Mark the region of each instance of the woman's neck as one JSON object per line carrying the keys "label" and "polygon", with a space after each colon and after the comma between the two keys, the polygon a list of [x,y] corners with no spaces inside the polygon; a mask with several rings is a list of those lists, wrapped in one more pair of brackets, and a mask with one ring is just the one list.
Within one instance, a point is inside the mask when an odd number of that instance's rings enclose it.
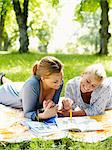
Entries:
{"label": "woman's neck", "polygon": [[46,87],[46,83],[45,85],[41,80],[40,83],[40,98],[39,99],[41,100],[39,100],[41,104],[43,101],[44,100],[52,100],[55,93],[55,90],[50,88],[47,86]]}
{"label": "woman's neck", "polygon": [[43,90],[46,91],[48,91],[52,89],[50,88],[49,88],[41,79],[41,85]]}

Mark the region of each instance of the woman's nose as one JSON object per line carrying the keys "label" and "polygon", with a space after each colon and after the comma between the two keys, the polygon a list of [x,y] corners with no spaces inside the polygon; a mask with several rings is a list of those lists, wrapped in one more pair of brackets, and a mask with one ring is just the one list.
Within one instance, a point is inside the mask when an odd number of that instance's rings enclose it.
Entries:
{"label": "woman's nose", "polygon": [[92,86],[89,84],[86,86],[87,90],[91,90]]}
{"label": "woman's nose", "polygon": [[58,81],[57,85],[60,86],[62,82],[62,80]]}

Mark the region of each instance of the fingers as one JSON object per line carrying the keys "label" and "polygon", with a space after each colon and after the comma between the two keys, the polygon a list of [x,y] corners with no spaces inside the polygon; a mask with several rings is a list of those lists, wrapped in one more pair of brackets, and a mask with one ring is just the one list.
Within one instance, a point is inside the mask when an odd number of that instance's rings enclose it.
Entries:
{"label": "fingers", "polygon": [[45,109],[49,109],[49,108],[54,106],[56,104],[51,100],[44,100],[43,103],[43,108]]}
{"label": "fingers", "polygon": [[45,119],[56,116],[57,115],[58,107],[57,105],[55,106],[45,110],[43,113],[43,115],[44,119]]}
{"label": "fingers", "polygon": [[63,105],[63,109],[68,110],[72,108],[73,100],[72,100],[68,98],[67,99],[63,99],[62,103]]}
{"label": "fingers", "polygon": [[57,104],[54,106],[56,110],[57,112],[59,107]]}
{"label": "fingers", "polygon": [[47,101],[44,100],[43,103],[43,108],[45,109],[46,108],[48,104]]}
{"label": "fingers", "polygon": [[46,109],[48,109],[55,106],[55,103],[52,101],[51,101],[47,104]]}
{"label": "fingers", "polygon": [[43,107],[45,111],[43,113],[43,118],[45,119],[46,117],[46,119],[57,115],[58,109],[58,104],[56,104],[51,100],[49,100],[45,101],[47,100],[43,101]]}

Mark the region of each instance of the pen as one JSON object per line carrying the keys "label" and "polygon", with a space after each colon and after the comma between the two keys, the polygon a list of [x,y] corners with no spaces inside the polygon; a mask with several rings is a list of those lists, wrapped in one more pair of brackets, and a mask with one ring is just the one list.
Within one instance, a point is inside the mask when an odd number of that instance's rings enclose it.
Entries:
{"label": "pen", "polygon": [[72,109],[70,109],[70,119],[72,123]]}

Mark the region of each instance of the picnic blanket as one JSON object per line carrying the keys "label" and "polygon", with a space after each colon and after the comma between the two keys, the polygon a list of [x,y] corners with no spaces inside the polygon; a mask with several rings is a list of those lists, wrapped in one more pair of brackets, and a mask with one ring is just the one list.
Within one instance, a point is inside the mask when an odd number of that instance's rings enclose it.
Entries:
{"label": "picnic blanket", "polygon": [[31,130],[26,126],[24,126],[20,123],[28,119],[24,118],[23,111],[19,109],[16,109],[5,106],[1,104],[0,105],[0,141],[3,141],[13,143],[21,142],[23,141],[30,140],[33,138],[41,138],[47,140],[49,140],[60,139],[64,137],[68,137],[76,141],[88,142],[90,143],[100,141],[102,141],[106,139],[111,136],[112,136],[112,110],[106,111],[105,114],[97,116],[91,117],[89,117],[97,120],[97,121],[102,123],[104,130],[91,132],[60,132],[56,134],[54,134],[44,137],[39,137],[31,132]]}

